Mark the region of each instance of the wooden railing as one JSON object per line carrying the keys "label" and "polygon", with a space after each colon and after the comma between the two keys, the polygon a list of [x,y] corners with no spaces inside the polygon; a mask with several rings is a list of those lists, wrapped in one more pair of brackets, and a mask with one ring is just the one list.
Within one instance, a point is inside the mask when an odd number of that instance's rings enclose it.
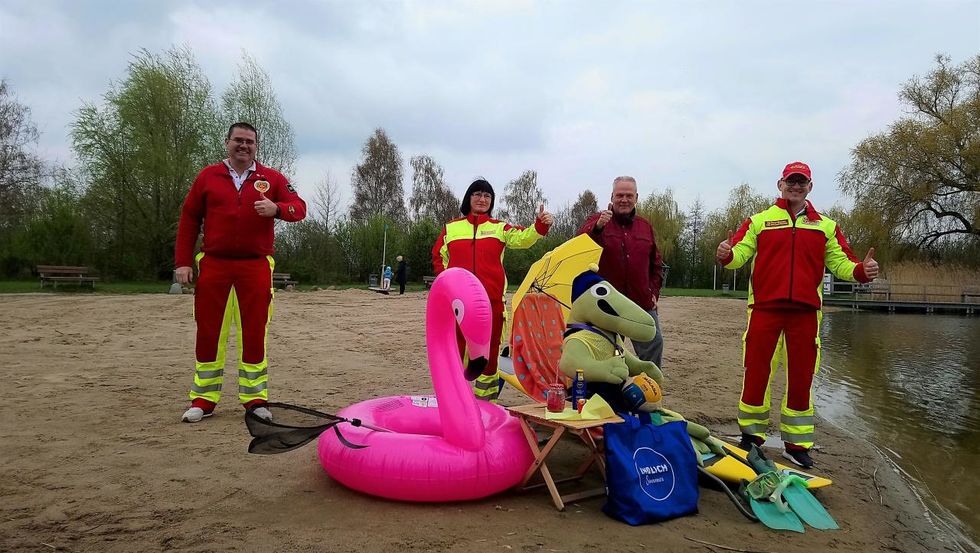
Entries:
{"label": "wooden railing", "polygon": [[833,292],[824,296],[828,298],[842,298],[849,297],[856,300],[892,301],[909,302],[948,303],[980,304],[980,287],[953,285],[892,283],[878,280],[867,284],[836,281],[833,284]]}

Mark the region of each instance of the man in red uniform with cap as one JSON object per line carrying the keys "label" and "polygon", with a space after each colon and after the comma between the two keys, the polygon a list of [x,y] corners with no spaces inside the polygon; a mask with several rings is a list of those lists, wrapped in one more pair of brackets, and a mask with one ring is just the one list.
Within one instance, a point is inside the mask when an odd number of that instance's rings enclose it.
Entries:
{"label": "man in red uniform with cap", "polygon": [[726,268],[735,269],[753,260],[748,302],[748,326],[743,338],[744,379],[739,405],[738,421],[742,434],[741,447],[764,443],[769,421],[770,382],[774,356],[782,347],[787,373],[786,394],[781,406],[780,429],[785,448],[784,457],[805,469],[813,465],[809,452],[814,442],[814,413],[812,397],[812,383],[820,361],[819,328],[822,316],[822,285],[825,265],[838,278],[850,281],[869,282],[877,276],[879,269],[871,248],[862,263],[855,257],[836,222],[819,213],[806,198],[813,186],[810,167],[801,161],[787,164],[777,184],[781,196],[773,206],[748,218],[733,236],[719,244],[716,254],[718,261]]}
{"label": "man in red uniform with cap", "polygon": [[[236,322],[239,348],[238,393],[241,404],[260,418],[271,420],[272,415],[265,405],[268,400],[268,386],[266,344],[268,323],[271,317],[274,227],[275,220],[300,221],[306,216],[306,205],[283,175],[256,162],[258,132],[249,123],[235,123],[229,129],[225,142],[228,158],[203,169],[194,181],[182,207],[175,248],[176,280],[183,285],[193,280],[193,262],[199,267],[199,278],[195,289],[194,316],[197,324],[195,376],[189,396],[192,404],[183,415],[182,421],[193,423],[211,415],[220,398],[228,332],[232,322]],[[201,252],[194,256],[194,249],[202,224],[205,228]]]}

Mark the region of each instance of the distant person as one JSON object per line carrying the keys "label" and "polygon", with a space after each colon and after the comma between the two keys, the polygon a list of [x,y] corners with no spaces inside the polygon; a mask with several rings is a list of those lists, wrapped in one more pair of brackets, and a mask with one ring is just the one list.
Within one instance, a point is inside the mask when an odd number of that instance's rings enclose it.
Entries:
{"label": "distant person", "polygon": [[871,247],[862,263],[855,257],[836,222],[819,213],[806,198],[813,186],[810,166],[801,162],[792,162],[785,167],[776,185],[782,196],[769,208],[746,219],[734,235],[718,245],[717,260],[727,269],[736,269],[753,260],[748,301],[748,322],[743,351],[744,376],[737,419],[742,433],[741,448],[764,443],[769,424],[771,364],[782,338],[787,369],[787,384],[781,411],[780,430],[785,449],[783,456],[797,465],[808,469],[814,463],[809,453],[814,444],[814,412],[812,396],[813,377],[819,366],[820,352],[819,326],[822,318],[822,283],[825,265],[839,279],[869,283],[880,271]]}
{"label": "distant person", "polygon": [[652,225],[643,217],[636,214],[638,196],[636,180],[630,176],[621,176],[614,179],[610,203],[607,209],[589,217],[579,230],[577,234],[587,234],[603,248],[599,264],[599,272],[612,286],[649,313],[653,317],[656,327],[656,337],[646,342],[631,341],[639,359],[653,362],[661,369],[664,343],[658,311],[658,302],[663,282],[663,264]]}
{"label": "distant person", "polygon": [[[293,222],[302,220],[306,214],[306,204],[282,174],[257,162],[258,132],[249,123],[235,123],[229,129],[225,142],[228,157],[221,162],[204,168],[195,179],[183,204],[176,238],[175,259],[177,283],[186,284],[192,280],[195,259],[200,271],[194,298],[194,316],[197,324],[195,373],[189,396],[192,404],[181,417],[184,422],[193,423],[211,415],[220,398],[225,361],[225,338],[233,322],[237,320],[239,333],[238,398],[245,409],[266,420],[273,416],[265,406],[268,400],[267,328],[271,314],[274,228],[276,219]],[[203,246],[195,258],[194,249],[203,222],[204,229]]]}
{"label": "distant person", "polygon": [[[508,248],[529,248],[547,233],[553,222],[553,217],[540,204],[535,223],[527,229],[492,218],[495,197],[493,187],[483,178],[473,181],[463,196],[460,209],[463,216],[447,223],[432,248],[433,267],[436,275],[451,267],[462,267],[475,274],[485,288],[490,299],[493,315],[489,365],[476,379],[475,394],[478,399],[496,401],[500,391],[500,379],[497,374],[497,364],[504,319],[504,298],[507,282],[503,266],[504,251]],[[464,346],[460,339],[461,354]]]}
{"label": "distant person", "polygon": [[389,290],[390,288],[391,281],[393,274],[392,270],[390,266],[385,266],[382,277],[382,290]]}
{"label": "distant person", "polygon": [[396,256],[397,266],[395,273],[395,280],[399,285],[399,295],[403,295],[405,291],[405,286],[407,282],[407,267],[402,255]]}

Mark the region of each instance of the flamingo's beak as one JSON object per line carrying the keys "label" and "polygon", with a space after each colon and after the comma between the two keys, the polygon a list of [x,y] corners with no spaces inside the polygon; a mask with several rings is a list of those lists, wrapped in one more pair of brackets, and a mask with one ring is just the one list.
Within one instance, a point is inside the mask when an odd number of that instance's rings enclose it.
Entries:
{"label": "flamingo's beak", "polygon": [[472,381],[481,375],[488,365],[489,361],[486,356],[481,356],[474,359],[469,359],[464,374],[467,381]]}

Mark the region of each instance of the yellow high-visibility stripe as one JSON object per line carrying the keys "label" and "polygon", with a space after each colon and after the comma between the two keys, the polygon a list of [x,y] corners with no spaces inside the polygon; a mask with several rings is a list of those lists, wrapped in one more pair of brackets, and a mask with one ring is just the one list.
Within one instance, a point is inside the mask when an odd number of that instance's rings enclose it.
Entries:
{"label": "yellow high-visibility stripe", "polygon": [[274,271],[275,261],[271,256],[266,256],[270,269],[270,278],[269,283],[271,296],[267,312],[267,316],[263,331],[263,359],[258,363],[253,364],[244,362],[243,357],[242,331],[239,312],[238,322],[239,369],[238,388],[239,401],[243,404],[256,400],[268,401],[269,394],[268,389],[268,345],[269,325],[273,313],[274,287],[272,283],[271,276]]}
{"label": "yellow high-visibility stripe", "polygon": [[[233,286],[229,291],[218,339],[215,360],[211,362],[205,362],[195,361],[195,370],[194,381],[188,396],[192,400],[200,398],[217,404],[221,395],[221,389],[223,381],[223,371],[225,363],[227,349],[226,344],[232,320],[237,312],[237,299]],[[202,258],[204,254],[199,254],[198,261]]]}
{"label": "yellow high-visibility stripe", "polygon": [[500,376],[496,373],[492,375],[480,375],[474,382],[474,394],[478,399],[492,402],[496,402],[500,392]]}
{"label": "yellow high-visibility stripe", "polygon": [[[190,399],[202,398],[217,404],[220,398],[227,352],[227,343],[231,325],[235,323],[239,373],[238,382],[240,403],[244,404],[258,399],[268,401],[268,354],[267,345],[269,325],[273,312],[273,301],[270,300],[263,336],[263,347],[264,357],[258,364],[244,363],[242,335],[241,312],[234,286],[231,287],[222,321],[221,329],[219,334],[215,360],[211,362],[196,362],[194,382],[189,395]],[[275,291],[271,276],[275,266],[275,260],[270,256],[266,256],[270,267],[269,288],[274,300]],[[205,254],[201,252],[195,257],[199,266]]]}

